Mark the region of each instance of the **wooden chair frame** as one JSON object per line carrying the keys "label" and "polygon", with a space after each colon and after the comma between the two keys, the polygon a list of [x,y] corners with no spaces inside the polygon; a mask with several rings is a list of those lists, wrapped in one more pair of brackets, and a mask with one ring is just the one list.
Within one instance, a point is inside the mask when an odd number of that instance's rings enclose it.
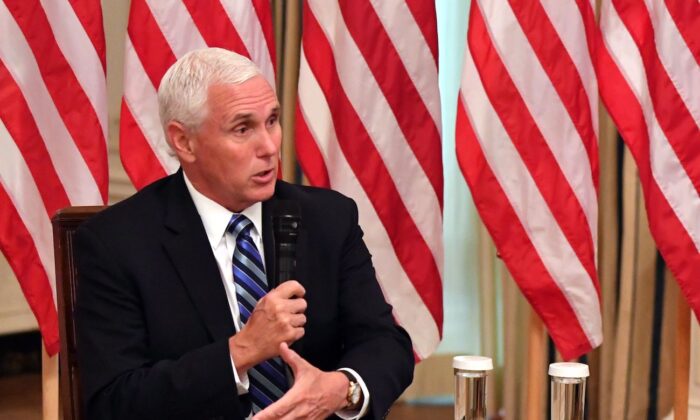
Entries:
{"label": "wooden chair frame", "polygon": [[76,332],[74,314],[78,281],[73,244],[74,234],[81,223],[105,208],[104,206],[86,206],[84,207],[71,207],[60,210],[52,219],[56,270],[56,281],[60,342],[59,367],[59,402],[61,406],[64,420],[79,420],[83,419],[80,383],[78,372]]}

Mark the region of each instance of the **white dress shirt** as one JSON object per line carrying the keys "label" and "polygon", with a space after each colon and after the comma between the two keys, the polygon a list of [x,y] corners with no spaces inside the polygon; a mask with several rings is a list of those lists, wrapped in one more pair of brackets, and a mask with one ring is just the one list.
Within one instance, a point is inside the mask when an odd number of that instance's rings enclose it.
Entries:
{"label": "white dress shirt", "polygon": [[[186,186],[190,194],[202,222],[217,263],[225,289],[229,306],[237,332],[242,328],[237,300],[232,268],[232,258],[235,247],[235,236],[226,232],[233,213],[224,207],[197,191],[191,183],[186,174],[183,173]],[[264,266],[264,249],[261,236],[262,228],[262,204],[258,202],[240,212],[248,218],[253,224],[250,234],[259,252]],[[348,371],[356,378],[364,397],[363,406],[358,410],[342,410],[334,414],[344,419],[350,420],[362,417],[367,411],[369,404],[369,393],[364,382],[357,372],[349,368],[341,368],[340,370]],[[231,362],[238,393],[240,395],[247,393],[249,386],[249,379],[247,373],[239,376],[232,357]]]}

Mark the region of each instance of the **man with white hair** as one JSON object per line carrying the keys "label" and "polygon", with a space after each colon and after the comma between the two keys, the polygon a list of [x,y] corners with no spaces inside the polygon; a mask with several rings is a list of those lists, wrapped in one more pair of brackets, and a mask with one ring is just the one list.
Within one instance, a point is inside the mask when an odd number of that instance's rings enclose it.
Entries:
{"label": "man with white hair", "polygon": [[[335,414],[343,418],[382,418],[413,377],[413,356],[409,336],[395,322],[380,289],[358,223],[357,208],[353,201],[333,191],[292,185],[276,180],[281,136],[279,103],[272,88],[249,59],[223,49],[211,48],[187,53],[166,72],[159,89],[159,106],[166,139],[182,168],[84,223],[76,235],[79,281],[77,306],[78,354],[85,412],[88,419],[321,419]],[[292,202],[300,209],[304,222],[298,236],[296,278],[272,288],[270,268],[273,264],[271,209],[283,202]]]}

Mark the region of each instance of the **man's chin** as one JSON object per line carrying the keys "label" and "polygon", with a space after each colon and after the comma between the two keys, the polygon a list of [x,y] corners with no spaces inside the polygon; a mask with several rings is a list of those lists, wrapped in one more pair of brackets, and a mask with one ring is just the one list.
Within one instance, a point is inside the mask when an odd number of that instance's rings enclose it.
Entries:
{"label": "man's chin", "polygon": [[256,201],[260,201],[260,202],[269,200],[274,194],[277,180],[276,179],[270,182],[270,183],[259,190],[258,194],[255,194],[258,196]]}

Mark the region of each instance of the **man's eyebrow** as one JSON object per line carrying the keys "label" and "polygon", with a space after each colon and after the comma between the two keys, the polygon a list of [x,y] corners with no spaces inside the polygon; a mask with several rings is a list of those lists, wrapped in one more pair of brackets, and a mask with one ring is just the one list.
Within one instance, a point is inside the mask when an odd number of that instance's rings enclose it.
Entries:
{"label": "man's eyebrow", "polygon": [[[240,114],[235,114],[232,118],[228,119],[229,123],[233,123],[241,121],[251,120],[253,117],[253,113],[238,113]],[[281,107],[282,106],[278,105],[276,106],[270,110],[270,114],[279,114],[280,112]]]}
{"label": "man's eyebrow", "polygon": [[252,119],[253,115],[252,113],[238,113],[240,114],[236,114],[231,118],[228,120],[231,122],[236,122],[242,120],[247,120]]}

